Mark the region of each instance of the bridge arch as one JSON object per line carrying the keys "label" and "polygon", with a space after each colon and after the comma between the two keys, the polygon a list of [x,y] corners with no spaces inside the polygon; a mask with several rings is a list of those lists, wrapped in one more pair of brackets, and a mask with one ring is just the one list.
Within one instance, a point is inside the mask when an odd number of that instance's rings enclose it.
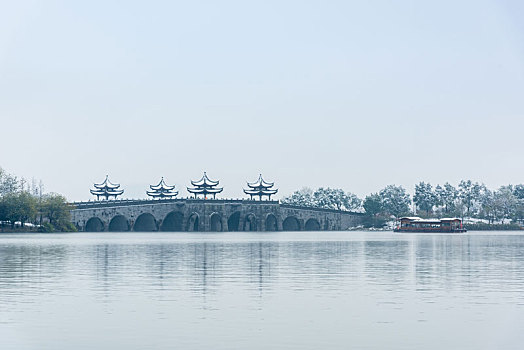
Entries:
{"label": "bridge arch", "polygon": [[318,220],[314,218],[311,218],[306,221],[304,228],[307,231],[320,231],[321,226]]}
{"label": "bridge arch", "polygon": [[183,231],[183,227],[184,217],[183,213],[179,211],[173,211],[169,213],[168,213],[162,222],[161,227],[161,231],[174,232],[178,232]]}
{"label": "bridge arch", "polygon": [[126,232],[130,230],[130,224],[128,220],[125,216],[121,215],[115,215],[111,220],[108,227],[108,231],[113,232]]}
{"label": "bridge arch", "polygon": [[84,231],[89,232],[99,232],[104,231],[104,224],[100,218],[96,217],[91,217],[86,223]]}
{"label": "bridge arch", "polygon": [[192,232],[200,231],[199,230],[200,226],[199,217],[198,213],[194,212],[190,214],[190,215],[187,222],[187,231]]}
{"label": "bridge arch", "polygon": [[133,229],[135,231],[143,232],[147,232],[158,231],[158,228],[157,223],[154,217],[151,213],[144,213],[140,215],[139,215],[136,220],[134,224]]}
{"label": "bridge arch", "polygon": [[222,219],[221,215],[215,212],[210,215],[210,231],[217,232],[222,232],[223,230],[222,223]]}
{"label": "bridge arch", "polygon": [[230,215],[227,221],[228,231],[239,231],[240,225],[240,215],[241,215],[240,211],[236,211]]}
{"label": "bridge arch", "polygon": [[257,219],[256,217],[252,212],[245,217],[244,224],[244,231],[257,231]]}
{"label": "bridge arch", "polygon": [[298,219],[294,216],[288,216],[283,222],[283,230],[286,231],[300,231],[300,223]]}
{"label": "bridge arch", "polygon": [[278,227],[277,220],[275,215],[271,213],[268,213],[265,220],[265,231],[278,231]]}

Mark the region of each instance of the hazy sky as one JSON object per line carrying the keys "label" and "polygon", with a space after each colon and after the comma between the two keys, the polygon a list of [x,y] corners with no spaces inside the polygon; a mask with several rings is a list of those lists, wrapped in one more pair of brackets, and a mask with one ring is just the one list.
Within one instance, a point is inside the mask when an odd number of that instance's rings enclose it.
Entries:
{"label": "hazy sky", "polygon": [[149,184],[158,182],[161,176],[181,188],[183,197],[190,179],[199,179],[204,171],[223,184],[225,197],[239,197],[246,180],[254,181],[261,171],[267,180],[276,182],[282,196],[302,187],[337,186],[362,196],[394,182],[412,191],[415,182],[423,180],[434,184],[470,178],[493,187],[508,183],[524,183],[524,1],[510,1],[215,1],[0,1],[0,166],[10,173],[44,180],[47,191],[60,192],[72,200],[90,199],[89,188],[109,174],[112,181],[121,183],[128,197],[143,197]]}

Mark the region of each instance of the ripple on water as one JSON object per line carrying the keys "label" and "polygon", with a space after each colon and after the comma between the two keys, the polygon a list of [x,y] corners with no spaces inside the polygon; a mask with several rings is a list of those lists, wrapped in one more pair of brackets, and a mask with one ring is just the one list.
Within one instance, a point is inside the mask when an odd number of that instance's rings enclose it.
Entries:
{"label": "ripple on water", "polygon": [[[0,328],[4,346],[31,349],[36,343],[45,348],[99,348],[125,347],[130,348],[293,348],[297,349],[338,348],[397,349],[412,348],[439,349],[444,348],[487,349],[494,344],[502,344],[508,350],[524,342],[524,236],[518,234],[416,235],[399,235],[387,233],[341,232],[300,232],[271,234],[245,233],[201,234],[195,233],[134,233],[120,234],[0,235]],[[454,334],[453,339],[443,338],[441,334]],[[475,324],[475,328],[465,327],[468,323]]]}

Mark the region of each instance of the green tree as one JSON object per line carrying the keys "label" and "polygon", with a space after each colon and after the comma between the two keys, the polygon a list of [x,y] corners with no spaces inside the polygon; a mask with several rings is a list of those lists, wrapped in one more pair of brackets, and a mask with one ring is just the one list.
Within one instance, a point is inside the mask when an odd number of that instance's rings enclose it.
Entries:
{"label": "green tree", "polygon": [[362,200],[355,195],[355,194],[348,192],[345,193],[344,206],[346,210],[356,210],[362,207]]}
{"label": "green tree", "polygon": [[497,219],[498,215],[497,209],[498,208],[495,202],[494,194],[490,189],[484,188],[480,196],[480,206],[481,210],[479,214],[481,218],[487,219],[490,224]]}
{"label": "green tree", "polygon": [[4,222],[8,220],[7,215],[7,204],[4,197],[0,197],[0,225],[2,232],[4,229]]}
{"label": "green tree", "polygon": [[415,185],[415,194],[413,200],[416,204],[418,209],[425,211],[428,216],[430,215],[433,210],[433,208],[437,203],[437,198],[434,192],[431,184],[423,182],[419,182],[421,183]]}
{"label": "green tree", "polygon": [[466,181],[462,180],[459,184],[459,197],[461,201],[466,209],[466,213],[465,213],[467,217],[471,217],[474,206],[479,201],[482,188],[482,184],[474,183],[470,180]]}
{"label": "green tree", "polygon": [[524,185],[522,184],[520,184],[513,187],[513,193],[517,199],[524,199]]}
{"label": "green tree", "polygon": [[376,193],[366,196],[363,203],[363,207],[367,215],[376,216],[382,213],[383,211],[383,207],[382,200],[381,196],[377,193]]}
{"label": "green tree", "polygon": [[361,200],[355,195],[351,193],[347,193],[340,189],[325,188],[321,187],[313,193],[314,202],[318,207],[330,209],[343,210],[353,210],[359,208],[361,204]]}
{"label": "green tree", "polygon": [[40,211],[42,214],[55,229],[59,231],[71,231],[71,216],[70,211],[71,209],[67,202],[66,198],[64,196],[54,193],[43,196]]}
{"label": "green tree", "polygon": [[494,197],[496,205],[500,214],[502,221],[505,219],[510,219],[513,217],[516,210],[517,202],[518,202],[516,196],[514,195],[514,191],[513,186],[509,185],[507,186],[502,186],[494,193]]}
{"label": "green tree", "polygon": [[1,167],[0,169],[0,196],[3,196],[12,193],[16,192],[19,189],[19,185],[17,177],[7,173]]}
{"label": "green tree", "polygon": [[410,212],[409,208],[411,203],[410,196],[402,186],[388,185],[387,187],[380,191],[379,195],[380,195],[383,206],[384,211],[389,214],[394,216],[397,218]]}
{"label": "green tree", "polygon": [[312,207],[316,206],[313,196],[313,192],[309,187],[305,187],[300,190],[296,191],[289,196],[282,199],[282,204],[288,204],[300,206]]}
{"label": "green tree", "polygon": [[514,195],[517,201],[515,207],[514,217],[516,221],[521,223],[521,225],[524,221],[524,187],[523,183],[518,185],[514,186]]}
{"label": "green tree", "polygon": [[442,187],[439,185],[435,188],[435,192],[437,205],[443,206],[444,211],[447,215],[455,211],[456,203],[458,196],[458,192],[456,188],[447,182]]}
{"label": "green tree", "polygon": [[3,196],[3,201],[5,205],[5,218],[9,221],[13,228],[17,221],[21,222],[22,228],[24,224],[31,221],[34,222],[37,212],[37,202],[35,198],[26,192],[20,192],[18,193],[10,193]]}

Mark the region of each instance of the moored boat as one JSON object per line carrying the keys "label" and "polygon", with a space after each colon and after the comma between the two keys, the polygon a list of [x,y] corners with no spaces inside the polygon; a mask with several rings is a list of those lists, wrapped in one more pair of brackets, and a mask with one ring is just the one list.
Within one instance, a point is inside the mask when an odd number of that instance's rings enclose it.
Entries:
{"label": "moored boat", "polygon": [[467,231],[463,226],[461,219],[457,218],[428,219],[423,219],[419,217],[404,217],[399,219],[400,223],[394,230],[396,232],[421,232],[444,233],[462,233]]}

